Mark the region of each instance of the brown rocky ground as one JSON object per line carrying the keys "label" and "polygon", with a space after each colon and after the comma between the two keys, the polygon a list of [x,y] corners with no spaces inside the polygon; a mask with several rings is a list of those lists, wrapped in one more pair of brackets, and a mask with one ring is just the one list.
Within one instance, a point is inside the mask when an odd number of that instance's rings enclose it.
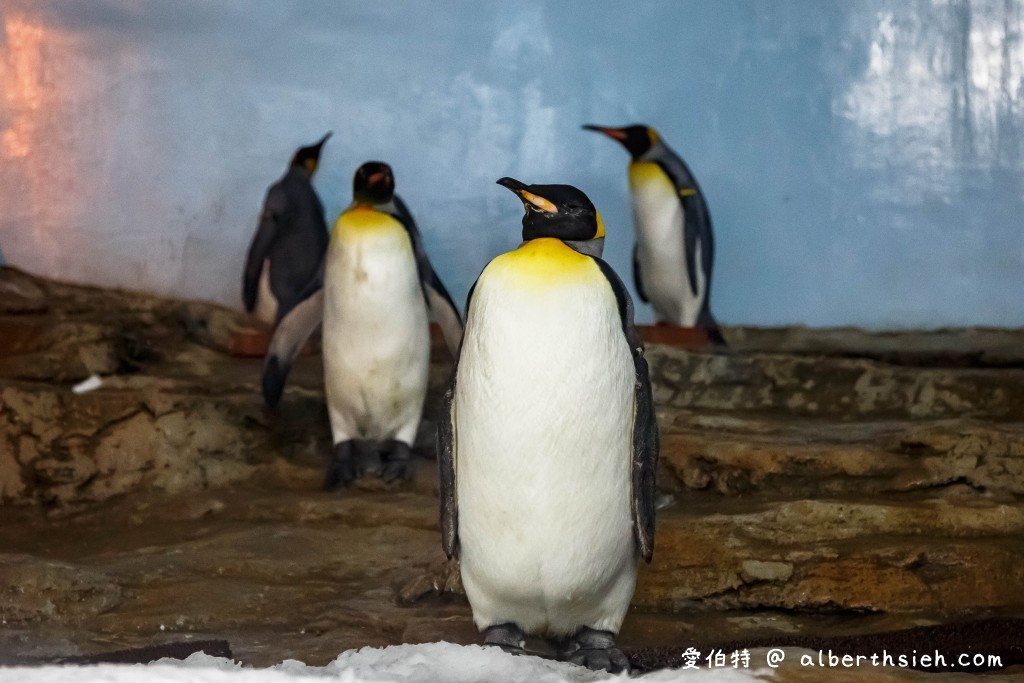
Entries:
{"label": "brown rocky ground", "polygon": [[[302,357],[278,412],[265,412],[258,396],[259,359],[234,357],[225,350],[245,320],[221,308],[41,281],[13,269],[0,271],[0,659],[51,658],[193,639],[227,639],[237,659],[260,666],[291,658],[322,665],[348,647],[429,641],[478,642],[456,573],[440,551],[430,422],[450,366],[441,344],[436,345],[420,466],[414,481],[395,490],[369,485],[341,494],[323,494],[318,485],[329,440],[317,354]],[[674,646],[792,636],[853,635],[974,618],[1024,614],[1024,331],[983,329],[891,334],[837,330],[732,328],[727,351],[691,351],[658,344],[648,346],[664,443],[659,484],[664,493],[654,562],[645,568],[620,641],[628,647]],[[102,388],[78,396],[70,387],[94,372],[103,378]]]}

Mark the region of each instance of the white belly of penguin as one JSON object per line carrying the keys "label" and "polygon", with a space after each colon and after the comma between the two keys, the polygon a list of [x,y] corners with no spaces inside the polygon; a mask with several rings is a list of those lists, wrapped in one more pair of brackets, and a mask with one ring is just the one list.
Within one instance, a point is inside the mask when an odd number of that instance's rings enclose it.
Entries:
{"label": "white belly of penguin", "polygon": [[352,438],[379,440],[398,438],[412,442],[419,421],[426,392],[429,357],[428,316],[411,247],[405,232],[383,231],[379,234],[359,234],[350,239],[332,239],[326,263],[323,332],[323,349],[326,395],[335,443]]}
{"label": "white belly of penguin", "polygon": [[705,296],[706,286],[704,275],[700,267],[702,246],[698,240],[695,257],[697,292],[693,293],[688,279],[684,235],[684,218],[682,205],[670,180],[666,177],[637,183],[630,186],[637,240],[637,255],[641,265],[641,279],[647,297],[659,320],[689,327],[695,325]]}
{"label": "white belly of penguin", "polygon": [[634,369],[612,293],[591,286],[559,288],[542,295],[517,289],[506,282],[486,282],[486,270],[474,295],[458,371],[455,400],[456,456],[460,554],[463,581],[479,629],[510,621],[529,633],[568,634],[583,626],[617,632],[635,588],[636,565],[631,517],[631,452]]}

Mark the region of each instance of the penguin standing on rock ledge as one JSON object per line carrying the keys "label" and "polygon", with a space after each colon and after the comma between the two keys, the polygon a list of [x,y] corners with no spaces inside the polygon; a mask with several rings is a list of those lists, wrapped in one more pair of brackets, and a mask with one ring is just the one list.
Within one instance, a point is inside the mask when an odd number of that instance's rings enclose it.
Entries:
{"label": "penguin standing on rock ledge", "polygon": [[507,177],[498,181],[524,202],[523,245],[490,261],[476,281],[467,305],[465,335],[438,426],[442,545],[449,558],[458,554],[465,591],[486,643],[521,654],[527,633],[550,638],[559,658],[595,669],[626,670],[629,663],[614,641],[634,593],[638,557],[649,561],[653,550],[655,475],[659,445],[650,381],[642,343],[633,325],[632,303],[621,281],[605,262],[582,249],[604,232],[598,214],[584,193],[569,185],[527,185]]}
{"label": "penguin standing on rock ledge", "polygon": [[378,474],[386,481],[394,481],[410,475],[411,447],[417,431],[427,390],[430,348],[429,317],[433,313],[454,355],[461,341],[462,325],[459,313],[428,259],[417,227],[403,201],[394,193],[395,183],[391,168],[383,162],[366,162],[356,172],[353,183],[354,202],[339,217],[331,233],[323,277],[323,351],[326,397],[334,444],[323,487],[332,490],[366,474]]}
{"label": "penguin standing on rock ledge", "polygon": [[601,133],[619,142],[630,154],[629,179],[636,235],[633,257],[634,284],[641,299],[650,303],[659,322],[700,329],[711,343],[724,346],[725,341],[710,309],[710,291],[714,254],[714,243],[710,214],[703,194],[694,176],[682,158],[667,145],[653,128],[638,124],[617,128],[587,124],[583,128]]}
{"label": "penguin standing on rock ledge", "polygon": [[275,325],[300,301],[306,288],[316,275],[327,247],[328,236],[323,207],[312,184],[312,178],[317,168],[323,146],[331,135],[329,131],[319,142],[296,150],[286,174],[268,189],[258,227],[249,248],[243,279],[243,302],[246,310],[270,325]]}

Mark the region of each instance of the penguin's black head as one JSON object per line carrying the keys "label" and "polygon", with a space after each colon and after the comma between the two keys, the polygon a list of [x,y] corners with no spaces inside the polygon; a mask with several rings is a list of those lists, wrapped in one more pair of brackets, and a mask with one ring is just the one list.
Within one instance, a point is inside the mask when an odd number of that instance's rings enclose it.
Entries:
{"label": "penguin's black head", "polygon": [[354,176],[353,185],[353,195],[356,202],[368,203],[374,205],[385,204],[391,201],[394,194],[395,184],[393,173],[389,165],[383,162],[375,161],[368,161],[358,168]]}
{"label": "penguin's black head", "polygon": [[599,214],[585,193],[570,185],[529,185],[505,176],[496,182],[517,194],[523,202],[525,209],[523,220],[523,240],[529,240],[544,237],[553,237],[563,240],[587,240],[604,237],[604,226]]}
{"label": "penguin's black head", "polygon": [[316,171],[323,144],[331,137],[332,133],[329,131],[321,140],[314,144],[309,146],[299,148],[292,157],[291,166],[298,166],[303,168],[311,175]]}
{"label": "penguin's black head", "polygon": [[635,124],[618,128],[608,127],[586,124],[582,128],[599,132],[621,143],[629,152],[634,160],[639,158],[653,147],[660,139],[658,134],[654,129],[642,124]]}

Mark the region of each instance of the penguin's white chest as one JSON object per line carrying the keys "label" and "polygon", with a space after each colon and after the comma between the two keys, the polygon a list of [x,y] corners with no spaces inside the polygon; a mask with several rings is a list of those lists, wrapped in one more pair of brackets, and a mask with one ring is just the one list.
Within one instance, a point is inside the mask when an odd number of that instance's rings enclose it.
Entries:
{"label": "penguin's white chest", "polygon": [[459,364],[454,402],[460,555],[463,580],[479,628],[505,621],[517,623],[528,632],[568,633],[582,625],[616,632],[631,599],[635,580],[635,554],[631,523],[631,446],[635,372],[612,290],[594,262],[586,258],[581,269],[546,283],[520,272],[515,263],[496,258],[481,276],[474,293]]}
{"label": "penguin's white chest", "polygon": [[324,303],[323,344],[326,395],[335,443],[352,438],[383,440],[397,437],[411,443],[416,431],[426,391],[429,356],[428,315],[419,280],[411,242],[403,227],[392,217],[371,210],[353,209],[342,215],[335,226],[327,254]]}
{"label": "penguin's white chest", "polygon": [[705,296],[706,284],[704,275],[700,268],[701,258],[699,241],[695,257],[697,292],[692,291],[689,281],[685,251],[685,224],[682,204],[673,183],[656,163],[638,162],[630,165],[630,185],[637,244],[637,257],[640,263],[640,278],[647,296],[659,320],[686,326],[695,326]]}

